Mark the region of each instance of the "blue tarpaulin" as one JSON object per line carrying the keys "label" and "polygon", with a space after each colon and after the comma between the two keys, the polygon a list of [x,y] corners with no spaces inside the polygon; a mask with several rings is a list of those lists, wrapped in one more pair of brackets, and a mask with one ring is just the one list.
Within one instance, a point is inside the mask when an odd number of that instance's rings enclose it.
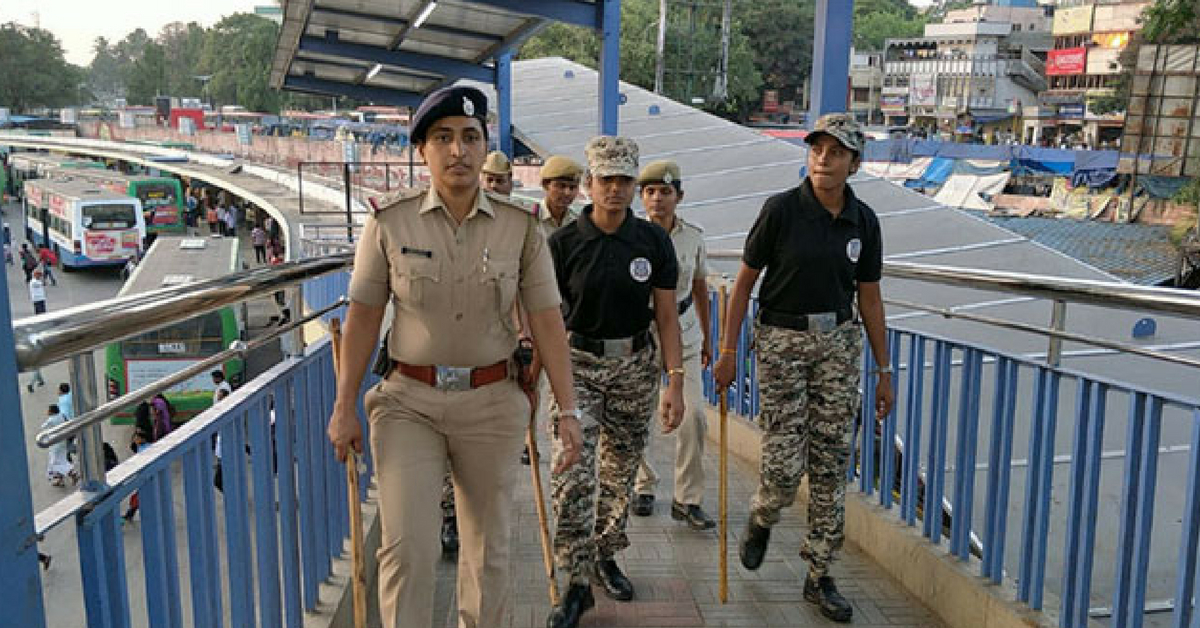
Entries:
{"label": "blue tarpaulin", "polygon": [[1014,175],[1039,174],[1048,174],[1062,176],[1069,176],[1074,171],[1076,151],[1024,146],[1013,147],[1012,171]]}
{"label": "blue tarpaulin", "polygon": [[1096,188],[1108,185],[1115,177],[1120,155],[1118,151],[1076,151],[1074,169],[1072,176],[1072,185],[1076,187],[1081,186]]}
{"label": "blue tarpaulin", "polygon": [[922,175],[920,179],[909,181],[905,183],[906,187],[915,188],[931,188],[940,186],[954,173],[955,165],[955,160],[950,158],[938,157],[933,159]]}
{"label": "blue tarpaulin", "polygon": [[1139,175],[1137,179],[1137,185],[1153,198],[1166,199],[1174,197],[1188,182],[1190,178],[1184,177],[1152,176],[1147,175]]}

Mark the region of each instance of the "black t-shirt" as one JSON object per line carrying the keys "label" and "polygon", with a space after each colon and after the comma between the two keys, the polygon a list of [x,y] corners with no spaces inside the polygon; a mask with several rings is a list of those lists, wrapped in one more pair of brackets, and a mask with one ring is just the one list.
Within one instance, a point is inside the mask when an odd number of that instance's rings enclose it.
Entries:
{"label": "black t-shirt", "polygon": [[575,222],[556,231],[548,240],[563,304],[564,319],[568,330],[590,338],[605,339],[629,337],[648,329],[654,313],[650,306],[653,288],[675,290],[678,270],[674,249],[668,234],[656,224],[636,218],[628,208],[623,222],[615,233],[607,234],[597,228],[592,219],[593,206],[589,205]]}
{"label": "black t-shirt", "polygon": [[743,261],[750,268],[767,270],[759,293],[760,307],[782,313],[796,315],[835,311],[850,307],[854,300],[857,282],[877,282],[881,279],[882,241],[879,220],[871,208],[857,198],[847,184],[844,210],[835,218],[815,198],[810,180],[806,178],[800,186],[771,197],[765,203],[745,243]]}

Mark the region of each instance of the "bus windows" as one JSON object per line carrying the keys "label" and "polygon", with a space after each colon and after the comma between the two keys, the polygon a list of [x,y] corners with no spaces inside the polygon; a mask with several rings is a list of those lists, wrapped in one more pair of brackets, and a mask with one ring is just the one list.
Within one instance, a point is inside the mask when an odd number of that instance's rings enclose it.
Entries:
{"label": "bus windows", "polygon": [[115,230],[130,229],[137,226],[136,211],[134,205],[114,204],[105,204],[101,205],[86,205],[83,209],[83,224],[85,228],[99,230]]}

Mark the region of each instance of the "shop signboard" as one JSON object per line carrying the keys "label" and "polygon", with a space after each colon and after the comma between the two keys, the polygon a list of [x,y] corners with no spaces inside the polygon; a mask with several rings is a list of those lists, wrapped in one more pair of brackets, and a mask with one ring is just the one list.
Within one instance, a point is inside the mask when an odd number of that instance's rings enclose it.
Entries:
{"label": "shop signboard", "polygon": [[1085,107],[1083,104],[1065,104],[1059,106],[1058,111],[1059,118],[1076,119],[1083,119]]}
{"label": "shop signboard", "polygon": [[1085,47],[1049,50],[1045,73],[1050,76],[1083,74],[1086,68],[1087,50]]}
{"label": "shop signboard", "polygon": [[883,111],[902,112],[906,109],[908,97],[907,94],[883,94],[880,99],[880,107]]}
{"label": "shop signboard", "polygon": [[912,76],[910,87],[910,99],[913,105],[920,106],[937,106],[937,83],[936,76],[931,74],[918,74]]}

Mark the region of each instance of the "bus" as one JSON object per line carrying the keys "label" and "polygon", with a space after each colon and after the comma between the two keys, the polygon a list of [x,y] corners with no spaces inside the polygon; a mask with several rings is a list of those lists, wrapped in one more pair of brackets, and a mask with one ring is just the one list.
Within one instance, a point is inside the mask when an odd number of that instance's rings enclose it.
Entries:
{"label": "bus", "polygon": [[14,186],[19,193],[23,188],[24,182],[31,179],[37,179],[46,177],[53,171],[65,168],[76,169],[102,169],[106,167],[104,163],[64,155],[34,152],[18,152],[10,155],[10,173],[14,181]]}
{"label": "bus", "polygon": [[137,198],[141,202],[147,231],[152,237],[164,233],[182,233],[186,231],[186,212],[185,201],[179,180],[172,177],[155,177],[139,175],[127,175],[111,170],[103,169],[75,168],[67,166],[51,170],[48,174],[53,178],[71,179],[90,182],[105,189]]}
{"label": "bus", "polygon": [[[231,306],[219,309],[155,331],[108,345],[105,350],[105,374],[107,394],[110,400],[182,370],[225,349],[244,336],[245,322],[240,309]],[[240,270],[238,240],[233,238],[209,238],[162,235],[155,240],[118,293],[119,298],[215,278]],[[166,396],[176,411],[176,421],[194,416],[210,406],[214,387],[210,375],[212,369],[207,369],[168,390]],[[232,359],[222,364],[226,379],[236,386],[242,382],[244,375],[244,359]],[[116,423],[128,423],[132,415],[132,407],[117,415]]]}
{"label": "bus", "polygon": [[89,182],[35,179],[25,181],[23,206],[26,235],[36,246],[49,246],[61,260],[64,270],[72,270],[78,267],[123,265],[138,254],[146,233],[140,202],[135,198],[101,189]]}

